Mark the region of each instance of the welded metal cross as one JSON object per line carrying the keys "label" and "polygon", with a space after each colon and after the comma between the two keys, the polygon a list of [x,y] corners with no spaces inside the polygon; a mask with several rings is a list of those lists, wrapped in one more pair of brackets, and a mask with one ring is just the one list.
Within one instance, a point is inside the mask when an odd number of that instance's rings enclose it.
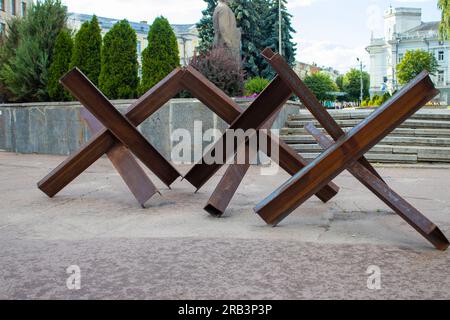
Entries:
{"label": "welded metal cross", "polygon": [[390,100],[359,125],[346,134],[344,132],[312,93],[282,58],[279,57],[269,62],[276,71],[278,75],[296,94],[336,142],[333,146],[311,126],[306,127],[320,141],[323,146],[330,146],[325,152],[258,205],[255,210],[268,224],[277,225],[314,194],[315,190],[319,189],[347,169],[354,175],[367,187],[419,232],[439,250],[446,250],[450,244],[438,227],[387,186],[387,185],[363,157],[363,155],[439,93],[426,72],[422,73],[400,91]]}
{"label": "welded metal cross", "polygon": [[[106,153],[109,159],[132,193],[143,208],[145,208],[146,202],[152,198],[156,194],[161,194],[157,188],[146,174],[145,172],[140,166],[132,154],[124,145],[117,144]],[[85,107],[81,111],[81,116],[86,122],[92,135],[95,135],[105,128],[103,126]]]}
{"label": "welded metal cross", "polygon": [[[61,79],[61,83],[89,110],[102,125],[99,132],[79,151],[64,162],[38,183],[38,187],[50,197],[54,196],[69,184],[103,155],[119,147],[123,152],[125,147],[133,153],[169,187],[180,175],[176,169],[137,131],[136,127],[161,108],[164,104],[183,90],[187,90],[227,123],[231,123],[241,115],[242,109],[229,97],[197,71],[191,67],[176,69],[133,104],[125,115],[120,114],[105,97],[78,69],[74,69]],[[136,181],[132,178],[143,173],[141,170],[127,160],[117,169],[141,204],[154,192],[153,185],[148,182],[142,183]],[[306,165],[306,161],[297,155],[293,156],[288,146],[282,145],[280,149],[280,157],[286,169],[292,168],[294,174]],[[336,195],[338,188],[334,184],[330,184],[318,191],[317,195],[325,202]],[[121,154],[121,159],[129,158],[130,154]],[[119,170],[126,166],[128,170]]]}
{"label": "welded metal cross", "polygon": [[[269,85],[256,99],[247,110],[243,111],[241,115],[232,121],[229,130],[245,130],[253,129],[258,130],[262,129],[266,130],[270,130],[274,120],[281,109],[292,95],[293,91],[289,86],[282,81],[280,77],[276,77]],[[228,158],[232,157],[239,150],[248,153],[249,149],[248,145],[242,146],[235,146],[235,151],[231,154],[227,154],[225,139],[228,134],[224,134],[222,138],[205,154],[202,160],[191,169],[185,177],[190,182],[199,189],[221,168]],[[236,163],[230,165],[209,200],[205,208],[206,211],[215,216],[221,216],[226,210],[241,183],[248,171],[250,164],[248,163],[240,164]],[[280,156],[278,160],[281,168],[291,175],[295,175],[297,173],[309,163],[284,142],[269,138],[267,148],[269,151],[279,147],[280,152]],[[316,194],[321,201],[327,202],[338,192],[339,188],[331,182]],[[282,59],[280,55],[267,48],[262,52],[262,56],[269,61]],[[214,164],[208,164],[204,159],[215,155],[221,145],[224,149],[219,151],[224,158]],[[371,166],[367,162],[367,167]]]}

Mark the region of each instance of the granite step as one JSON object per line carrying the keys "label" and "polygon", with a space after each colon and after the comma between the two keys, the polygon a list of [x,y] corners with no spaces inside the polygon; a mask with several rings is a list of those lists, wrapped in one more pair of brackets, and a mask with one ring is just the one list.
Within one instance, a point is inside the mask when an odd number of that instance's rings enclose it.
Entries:
{"label": "granite step", "polygon": [[[428,137],[450,137],[450,129],[432,129],[426,128],[422,129],[406,128],[400,128],[393,131],[389,136],[405,136]],[[284,136],[289,135],[308,135],[309,133],[303,128],[283,128],[279,133]],[[351,128],[343,128],[345,132],[351,131]],[[318,128],[324,133],[327,132],[322,128]]]}
{"label": "granite step", "polygon": [[[421,110],[411,117],[410,119],[415,120],[425,120],[450,121],[450,110]],[[334,110],[329,110],[330,115],[337,120],[363,119],[367,118],[373,111],[371,110],[342,110],[338,111]],[[288,118],[288,120],[292,121],[301,120],[309,120],[314,119],[312,115],[308,111],[300,110],[299,114],[291,115]]]}
{"label": "granite step", "polygon": [[[392,154],[380,153],[382,154],[370,152],[365,155],[365,156],[370,162],[375,163],[406,163],[411,164],[420,162],[418,156],[413,154]],[[317,158],[322,153],[298,153],[304,158],[311,161]]]}
{"label": "granite step", "polygon": [[[414,137],[392,136],[388,136],[379,143],[382,144],[395,145],[418,146],[435,146],[450,147],[450,138],[441,138],[419,137]],[[308,135],[288,135],[284,136],[279,137],[289,144],[316,144],[316,140],[312,136]]]}
{"label": "granite step", "polygon": [[[450,129],[450,121],[421,120],[407,120],[398,128],[420,128],[441,129]],[[304,120],[300,121],[287,121],[287,128],[302,128],[309,123],[312,122],[319,127],[320,125],[316,120],[312,121],[308,120]],[[354,119],[349,120],[336,120],[338,125],[343,128],[353,128],[365,120]]]}

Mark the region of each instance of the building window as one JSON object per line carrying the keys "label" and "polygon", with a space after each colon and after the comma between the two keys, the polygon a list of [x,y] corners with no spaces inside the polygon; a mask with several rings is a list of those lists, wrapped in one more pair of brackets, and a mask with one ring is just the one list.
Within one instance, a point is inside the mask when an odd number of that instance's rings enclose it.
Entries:
{"label": "building window", "polygon": [[141,41],[137,41],[137,53],[139,57],[141,54],[142,44],[141,46]]}
{"label": "building window", "polygon": [[398,59],[399,59],[398,63],[401,63],[402,59],[403,61],[404,55],[403,53],[400,53]]}
{"label": "building window", "polygon": [[25,17],[26,15],[27,3],[25,2],[21,2],[21,13],[22,17]]}
{"label": "building window", "polygon": [[11,13],[12,15],[16,15],[16,5],[15,0],[10,0],[11,6]]}
{"label": "building window", "polygon": [[0,9],[1,11],[5,11],[5,9],[4,0],[0,0]]}
{"label": "building window", "polygon": [[438,54],[438,61],[444,61],[444,51],[439,51]]}
{"label": "building window", "polygon": [[444,84],[445,80],[445,76],[444,71],[440,70],[438,72],[438,84]]}

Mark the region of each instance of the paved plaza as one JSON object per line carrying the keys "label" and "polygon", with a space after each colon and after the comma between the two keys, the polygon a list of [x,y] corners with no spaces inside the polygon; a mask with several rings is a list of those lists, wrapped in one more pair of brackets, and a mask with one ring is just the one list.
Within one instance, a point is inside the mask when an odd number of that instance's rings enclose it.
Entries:
{"label": "paved plaza", "polygon": [[[198,194],[185,180],[175,183],[171,192],[152,176],[163,192],[149,201],[146,209],[141,209],[107,159],[103,158],[53,199],[47,198],[36,186],[37,182],[63,161],[65,157],[0,153],[0,299],[321,299],[424,299],[450,299],[450,253],[437,251],[415,231],[349,174],[345,173],[335,180],[342,190],[328,205],[313,197],[276,228],[268,227],[253,211],[253,207],[289,178],[284,172],[269,177],[261,176],[259,168],[254,167],[244,181],[226,215],[220,219],[211,217],[202,209],[223,173],[219,172]],[[379,171],[389,184],[450,236],[450,166],[434,166],[402,167],[394,166],[380,167]],[[81,273],[81,290],[69,290],[66,284],[68,266],[79,266]],[[366,270],[371,266],[378,266],[381,271],[381,290],[368,290]],[[190,167],[182,167],[179,171],[186,172]]]}

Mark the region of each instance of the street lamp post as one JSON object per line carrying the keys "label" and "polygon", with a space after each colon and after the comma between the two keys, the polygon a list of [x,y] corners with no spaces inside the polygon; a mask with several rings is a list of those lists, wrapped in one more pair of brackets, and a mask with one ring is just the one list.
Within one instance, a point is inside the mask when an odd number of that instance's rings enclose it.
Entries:
{"label": "street lamp post", "polygon": [[359,58],[357,58],[357,60],[360,64],[360,103],[362,103],[364,99],[364,89],[363,72],[363,63],[361,59]]}
{"label": "street lamp post", "polygon": [[279,54],[282,55],[282,10],[281,8],[282,4],[281,0],[279,0]]}

